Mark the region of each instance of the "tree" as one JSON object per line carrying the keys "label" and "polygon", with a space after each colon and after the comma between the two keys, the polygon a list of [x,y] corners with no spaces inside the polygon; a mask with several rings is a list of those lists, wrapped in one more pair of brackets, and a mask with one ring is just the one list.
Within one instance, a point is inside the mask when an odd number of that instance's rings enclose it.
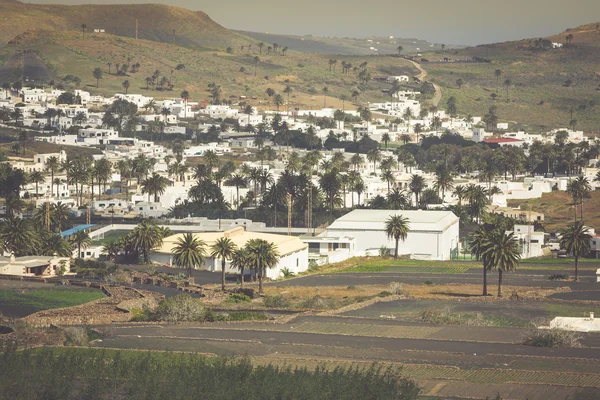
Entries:
{"label": "tree", "polygon": [[215,241],[215,242],[211,247],[211,251],[210,256],[214,258],[216,263],[217,258],[221,258],[221,276],[222,290],[225,291],[225,268],[227,259],[231,259],[237,247],[230,238],[222,237]]}
{"label": "tree", "polygon": [[400,215],[395,215],[386,220],[385,227],[386,234],[389,239],[393,238],[395,241],[395,247],[394,258],[397,259],[398,257],[398,249],[400,240],[405,241],[410,230],[408,220],[408,218],[403,217]]}
{"label": "tree", "polygon": [[148,264],[150,260],[149,256],[150,250],[161,245],[163,241],[163,234],[159,227],[154,223],[149,220],[143,220],[131,233],[131,240],[133,247],[137,252],[137,253],[142,255],[144,263]]}
{"label": "tree", "polygon": [[128,91],[128,90],[130,86],[130,84],[129,80],[124,80],[122,83],[122,85],[126,92],[127,95]]}
{"label": "tree", "polygon": [[382,182],[387,183],[388,192],[388,196],[390,193],[390,186],[396,182],[395,178],[391,170],[387,169],[385,169],[380,176]]}
{"label": "tree", "polygon": [[506,87],[506,91],[507,103],[509,100],[509,88],[512,83],[513,82],[509,79],[507,79],[504,81],[505,89]]}
{"label": "tree", "polygon": [[246,187],[247,183],[246,179],[243,175],[239,174],[233,174],[229,179],[225,181],[225,185],[230,186],[235,186],[236,188],[237,204],[239,208],[239,188],[242,187]]}
{"label": "tree", "polygon": [[9,253],[13,253],[16,257],[32,254],[39,246],[36,233],[31,220],[26,220],[8,215],[6,219],[0,222],[0,250],[5,250]]}
{"label": "tree", "polygon": [[187,118],[187,104],[190,96],[188,91],[187,90],[183,90],[180,95],[180,96],[184,101],[185,105],[184,110],[184,118]]}
{"label": "tree", "polygon": [[287,115],[289,115],[289,107],[290,103],[289,101],[290,95],[293,91],[293,88],[290,86],[288,85],[284,88],[283,93],[286,94],[287,94]]}
{"label": "tree", "polygon": [[326,106],[327,95],[329,92],[328,86],[327,88],[326,86],[322,88],[322,92],[324,96],[324,109]]}
{"label": "tree", "polygon": [[168,179],[156,173],[154,173],[151,177],[142,182],[142,193],[152,195],[154,196],[154,202],[159,202],[159,195],[164,194],[166,188],[170,182]]}
{"label": "tree", "polygon": [[385,132],[386,133],[383,133],[381,137],[381,141],[383,141],[385,146],[386,151],[389,143],[391,139],[389,133]]}
{"label": "tree", "polygon": [[257,56],[256,55],[253,59],[254,65],[254,76],[258,75],[257,74],[257,68],[260,61],[260,58]]}
{"label": "tree", "polygon": [[82,254],[80,250],[88,248],[92,243],[92,241],[88,234],[85,230],[81,230],[77,232],[76,232],[74,236],[71,238],[72,243],[77,246],[78,252],[77,258],[82,258]]}
{"label": "tree", "polygon": [[96,79],[97,83],[97,89],[99,86],[99,80],[103,78],[103,73],[101,69],[101,68],[98,67],[94,69],[93,73],[93,77]]}
{"label": "tree", "polygon": [[278,112],[280,108],[280,106],[284,104],[284,100],[282,96],[280,94],[276,94],[273,98],[273,102],[276,107]]}
{"label": "tree", "polygon": [[87,27],[87,25],[86,24],[82,24],[81,26],[82,32],[82,38],[86,37],[85,36],[85,31]]}
{"label": "tree", "polygon": [[259,50],[259,54],[263,55],[262,54],[262,50],[265,45],[263,42],[261,42],[258,44]]}
{"label": "tree", "polygon": [[188,278],[192,276],[192,268],[196,269],[204,263],[206,252],[206,243],[196,237],[191,233],[185,233],[175,241],[175,245],[171,251],[173,255],[173,264],[181,268],[186,268],[188,272]]}
{"label": "tree", "polygon": [[325,194],[330,211],[333,211],[336,202],[339,198],[339,193],[341,189],[341,184],[339,176],[339,172],[336,170],[332,170],[324,173],[321,177],[319,181],[319,185]]}
{"label": "tree", "polygon": [[72,257],[73,249],[71,244],[59,234],[47,232],[41,235],[41,246],[40,251],[41,255],[50,256],[56,255],[60,257]]}
{"label": "tree", "polygon": [[461,89],[464,84],[464,81],[460,78],[456,80],[456,85],[457,85],[459,90]]}
{"label": "tree", "polygon": [[442,164],[436,167],[435,174],[435,187],[439,194],[441,189],[441,198],[443,202],[445,195],[445,190],[452,189],[454,180],[452,171],[447,167]]}
{"label": "tree", "polygon": [[472,254],[475,256],[477,260],[481,260],[483,264],[483,296],[488,296],[487,287],[487,272],[489,269],[489,258],[483,257],[483,255],[486,250],[488,242],[492,232],[490,229],[485,226],[481,226],[471,235],[471,239],[469,244],[469,248]]}
{"label": "tree", "polygon": [[251,261],[249,258],[249,251],[245,248],[242,248],[234,250],[233,255],[232,254],[230,263],[231,267],[240,271],[241,288],[245,287],[244,286],[244,280],[245,268],[249,265]]}
{"label": "tree", "polygon": [[396,49],[398,52],[399,57],[404,49],[403,46],[399,45]]}
{"label": "tree", "polygon": [[39,183],[43,183],[45,182],[45,178],[42,172],[40,171],[33,171],[29,176],[29,180],[31,183],[35,183],[36,189],[36,199],[39,195],[39,192],[38,187]]}
{"label": "tree", "polygon": [[565,250],[575,258],[575,280],[578,281],[578,264],[579,258],[587,254],[590,250],[590,241],[592,236],[588,227],[584,226],[583,221],[576,221],[568,226],[561,234],[559,243],[561,248]]}
{"label": "tree", "polygon": [[262,282],[267,269],[274,268],[279,262],[279,258],[280,256],[276,248],[274,243],[261,239],[250,239],[246,244],[245,248],[248,250],[248,258],[252,267],[258,275],[259,279],[259,293],[263,292]]}
{"label": "tree", "polygon": [[502,75],[502,71],[500,69],[496,69],[494,73],[495,76],[497,80],[497,90],[499,87],[499,80]]}
{"label": "tree", "polygon": [[376,171],[376,163],[380,161],[381,161],[382,158],[380,150],[376,148],[372,149],[367,152],[367,159],[369,162],[373,162],[373,173],[377,172]]}
{"label": "tree", "polygon": [[502,229],[495,229],[489,237],[487,242],[484,244],[484,248],[481,255],[489,269],[495,269],[499,272],[498,285],[498,291],[497,296],[502,298],[502,282],[503,272],[515,271],[518,266],[521,255],[520,256],[519,242],[512,232],[507,234]]}
{"label": "tree", "polygon": [[418,205],[419,203],[419,195],[423,190],[425,187],[425,182],[424,178],[420,175],[413,174],[409,183],[409,190],[415,194],[415,204]]}

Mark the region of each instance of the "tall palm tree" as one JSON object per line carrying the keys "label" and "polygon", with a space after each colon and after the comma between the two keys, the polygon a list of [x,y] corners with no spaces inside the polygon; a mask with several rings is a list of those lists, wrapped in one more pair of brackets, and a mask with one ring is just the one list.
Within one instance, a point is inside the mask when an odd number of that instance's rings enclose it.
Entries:
{"label": "tall palm tree", "polygon": [[247,249],[250,262],[250,264],[259,276],[259,293],[263,292],[262,282],[267,269],[274,268],[278,264],[280,255],[274,243],[261,239],[250,239],[246,244],[245,248]]}
{"label": "tall palm tree", "polygon": [[408,220],[408,218],[403,217],[400,215],[395,215],[386,220],[385,227],[386,235],[391,239],[392,237],[395,241],[395,247],[394,258],[397,259],[398,257],[398,249],[400,240],[405,241],[410,230]]}
{"label": "tall palm tree", "polygon": [[244,286],[244,276],[245,268],[250,265],[251,260],[249,258],[249,251],[245,248],[239,248],[233,252],[230,263],[232,268],[239,270],[241,275],[241,288],[245,287]]}
{"label": "tall palm tree", "polygon": [[215,241],[215,242],[211,247],[211,251],[210,256],[214,258],[216,263],[217,258],[221,258],[221,269],[222,277],[221,275],[222,290],[225,291],[225,272],[226,260],[232,257],[237,247],[230,238],[222,237]]}
{"label": "tall palm tree", "polygon": [[234,174],[227,180],[223,183],[227,186],[235,186],[236,188],[237,204],[239,208],[239,188],[241,187],[243,188],[247,186],[247,181],[245,177],[243,175],[239,174]]}
{"label": "tall palm tree", "polygon": [[92,243],[92,241],[88,234],[83,230],[81,230],[76,233],[71,239],[72,244],[77,246],[78,252],[77,258],[82,258],[81,251],[83,249],[85,249],[89,247]]}
{"label": "tall palm tree", "polygon": [[583,221],[576,221],[568,226],[562,233],[560,237],[560,247],[565,250],[575,258],[575,280],[578,281],[578,264],[579,258],[590,252],[590,241],[592,237],[590,233],[590,229],[583,224]]}
{"label": "tall palm tree", "polygon": [[376,169],[376,163],[380,161],[381,161],[382,158],[380,150],[377,148],[373,148],[367,152],[367,160],[371,162],[373,162],[373,173],[375,173]]}
{"label": "tall palm tree", "polygon": [[162,245],[163,241],[163,237],[162,232],[157,225],[149,220],[143,220],[131,233],[132,245],[137,252],[143,256],[144,263],[148,264],[150,261],[149,255],[151,249]]}
{"label": "tall palm tree", "polygon": [[456,185],[458,186],[454,187],[454,195],[458,198],[459,206],[462,206],[462,200],[465,198],[466,194],[466,187],[463,185]]}
{"label": "tall palm tree", "polygon": [[327,202],[329,206],[330,211],[333,211],[336,202],[339,198],[339,193],[341,189],[341,183],[340,179],[339,174],[336,170],[332,170],[323,174],[319,180],[319,184],[326,196]]}
{"label": "tall palm tree", "polygon": [[[56,172],[60,171],[61,167],[60,163],[57,157],[55,156],[50,156],[46,161],[45,165],[45,169],[46,171],[51,173],[51,192],[52,196],[54,194],[52,189],[53,187],[54,180],[54,176]],[[58,187],[57,189],[57,196],[58,194]]]}
{"label": "tall palm tree", "polygon": [[415,193],[415,205],[419,205],[419,194],[424,190],[425,186],[425,182],[424,178],[420,175],[413,174],[409,183],[409,187],[411,192]]}
{"label": "tall palm tree", "polygon": [[436,168],[435,173],[435,187],[438,192],[438,197],[441,189],[441,198],[443,202],[445,195],[445,190],[452,189],[454,180],[452,171],[447,167],[442,164]]}
{"label": "tall palm tree", "polygon": [[39,184],[45,182],[45,178],[42,172],[40,171],[33,171],[29,176],[29,180],[31,183],[35,183],[36,189],[36,199],[39,195]]}
{"label": "tall palm tree", "polygon": [[122,242],[118,241],[112,241],[104,244],[103,247],[102,254],[106,256],[109,260],[114,262],[114,261],[119,254],[120,254],[123,249]]}
{"label": "tall palm tree", "polygon": [[484,246],[482,256],[487,262],[488,268],[498,270],[499,275],[498,282],[498,291],[497,296],[502,298],[502,282],[503,272],[514,271],[518,266],[521,255],[519,247],[519,242],[512,232],[507,234],[499,229],[495,229]]}
{"label": "tall palm tree", "polygon": [[388,194],[386,199],[387,203],[389,209],[395,210],[399,210],[404,209],[410,204],[410,199],[406,196],[405,192],[397,188],[393,188]]}
{"label": "tall palm tree", "polygon": [[490,259],[483,256],[489,243],[489,239],[492,234],[492,230],[485,226],[480,226],[471,236],[471,240],[469,244],[469,248],[471,252],[476,258],[477,260],[481,260],[483,264],[483,296],[488,296],[487,287],[487,272],[490,268],[489,267],[489,263]]}
{"label": "tall palm tree", "polygon": [[192,268],[196,268],[204,263],[206,252],[206,243],[196,237],[192,233],[184,233],[182,237],[178,238],[172,250],[173,258],[173,264],[181,268],[186,268],[188,272],[188,277],[192,277]]}
{"label": "tall palm tree", "polygon": [[390,193],[390,186],[396,182],[395,178],[391,170],[387,169],[385,169],[380,176],[380,177],[382,181],[383,182],[387,183],[387,188],[388,196]]}
{"label": "tall palm tree", "polygon": [[144,194],[146,193],[154,196],[154,202],[159,202],[159,195],[164,194],[165,190],[169,183],[168,179],[155,173],[151,177],[142,182],[142,193]]}

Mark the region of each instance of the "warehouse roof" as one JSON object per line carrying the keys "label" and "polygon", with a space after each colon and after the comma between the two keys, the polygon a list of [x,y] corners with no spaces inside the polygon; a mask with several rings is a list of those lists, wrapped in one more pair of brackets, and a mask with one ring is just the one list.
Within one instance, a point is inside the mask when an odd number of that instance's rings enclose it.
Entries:
{"label": "warehouse roof", "polygon": [[451,211],[400,210],[355,210],[335,220],[327,229],[330,231],[341,230],[345,231],[354,230],[364,231],[367,230],[375,230],[379,231],[385,229],[385,223],[391,216],[398,215],[408,218],[410,231],[443,231],[453,224],[458,222],[459,218]]}
{"label": "warehouse roof", "polygon": [[[297,237],[291,236],[245,231],[244,227],[237,227],[230,230],[223,232],[194,233],[194,237],[205,242],[207,247],[208,252],[210,248],[219,238],[226,237],[232,240],[235,245],[239,248],[244,247],[247,242],[252,239],[262,239],[274,243],[280,255],[283,256],[299,251],[303,250],[308,246]],[[178,239],[183,237],[183,234],[176,234],[163,239],[163,245],[154,252],[170,254],[175,246]]]}

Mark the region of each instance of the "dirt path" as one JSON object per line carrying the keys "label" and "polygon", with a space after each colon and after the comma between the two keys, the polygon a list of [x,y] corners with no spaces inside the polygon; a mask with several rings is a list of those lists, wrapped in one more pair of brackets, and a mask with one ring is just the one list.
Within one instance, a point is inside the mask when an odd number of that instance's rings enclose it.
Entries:
{"label": "dirt path", "polygon": [[[429,82],[434,86],[435,92],[435,94],[432,100],[433,105],[437,107],[440,102],[442,98],[442,90],[440,86],[432,82]],[[419,63],[416,62],[411,60],[406,60],[412,63],[420,72],[420,74],[416,76],[419,80],[423,82],[428,75],[427,71],[424,70]]]}

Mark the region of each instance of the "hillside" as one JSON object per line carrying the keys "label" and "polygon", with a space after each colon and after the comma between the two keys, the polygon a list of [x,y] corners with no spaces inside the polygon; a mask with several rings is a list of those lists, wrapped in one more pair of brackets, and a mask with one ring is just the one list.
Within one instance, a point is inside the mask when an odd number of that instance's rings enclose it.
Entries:
{"label": "hillside", "polygon": [[[236,99],[241,95],[253,96],[252,104],[259,107],[273,101],[265,94],[267,87],[281,93],[287,84],[294,88],[289,100],[294,107],[309,107],[322,106],[325,100],[322,91],[322,87],[328,86],[327,105],[342,107],[342,102],[336,99],[343,94],[349,98],[352,90],[358,86],[362,87],[358,102],[389,99],[380,90],[390,86],[370,80],[367,84],[359,83],[356,70],[342,73],[341,62],[345,61],[357,66],[366,61],[371,75],[414,75],[419,72],[406,60],[396,57],[339,56],[336,70],[329,68],[330,56],[289,51],[286,55],[261,53],[256,45],[241,52],[239,48],[229,52],[204,49],[110,35],[86,35],[84,39],[78,32],[32,30],[21,35],[0,50],[0,82],[14,82],[22,77],[39,84],[48,84],[51,80],[68,88],[76,88],[75,84],[64,78],[68,75],[79,77],[81,81],[79,87],[95,94],[112,95],[117,92],[125,92],[121,84],[127,79],[130,83],[129,92],[148,95],[159,99],[177,97],[184,89],[189,91],[191,101],[210,100],[209,83],[215,83],[221,86],[220,99]],[[150,76],[157,70],[174,84],[173,90],[153,90],[147,87],[145,78]],[[116,65],[126,63],[130,65],[139,63],[139,70],[122,75],[115,74]],[[105,73],[97,88],[92,72],[97,66]],[[257,55],[260,59],[255,73],[254,59]],[[347,101],[344,105],[348,108],[356,108]],[[182,63],[182,69],[175,68]],[[111,74],[108,66],[111,62]]]}
{"label": "hillside", "polygon": [[[565,44],[567,35],[573,35],[572,41],[563,48],[542,49],[540,38],[477,46],[464,49],[422,54],[429,61],[421,64],[429,73],[429,79],[443,87],[442,107],[450,96],[456,97],[459,114],[484,115],[491,105],[497,105],[500,121],[519,122],[514,128],[534,131],[552,127],[569,127],[571,120],[576,120],[575,127],[590,132],[599,132],[600,125],[600,30],[596,30],[596,24],[589,24],[544,39],[553,42]],[[489,59],[489,63],[467,63],[474,57]],[[457,84],[458,78],[465,82],[461,89]],[[499,96],[495,102],[491,97],[492,92]],[[501,70],[501,77],[496,77],[495,70]],[[451,62],[443,62],[444,57],[449,58]],[[510,84],[504,85],[508,78]]]}
{"label": "hillside", "polygon": [[15,37],[32,28],[57,31],[73,30],[82,33],[82,24],[86,25],[86,35],[93,35],[94,29],[104,29],[106,33],[126,37],[135,37],[136,17],[139,22],[138,38],[187,46],[195,46],[224,49],[229,46],[236,47],[253,41],[219,25],[202,12],[158,4],[104,5],[79,5],[75,6],[28,4],[12,0],[0,0],[0,13],[4,21],[0,26],[0,46],[5,45]]}
{"label": "hillside", "polygon": [[[385,54],[396,54],[399,44],[404,48],[404,52],[410,52],[423,51],[434,48],[435,45],[426,41],[417,39],[410,39],[373,37],[361,38],[315,37],[311,35],[300,36],[264,33],[244,31],[237,31],[241,34],[265,43],[278,43],[279,45],[286,46],[297,51],[312,53],[339,55],[364,55]],[[376,53],[369,48],[374,47],[378,49]]]}

